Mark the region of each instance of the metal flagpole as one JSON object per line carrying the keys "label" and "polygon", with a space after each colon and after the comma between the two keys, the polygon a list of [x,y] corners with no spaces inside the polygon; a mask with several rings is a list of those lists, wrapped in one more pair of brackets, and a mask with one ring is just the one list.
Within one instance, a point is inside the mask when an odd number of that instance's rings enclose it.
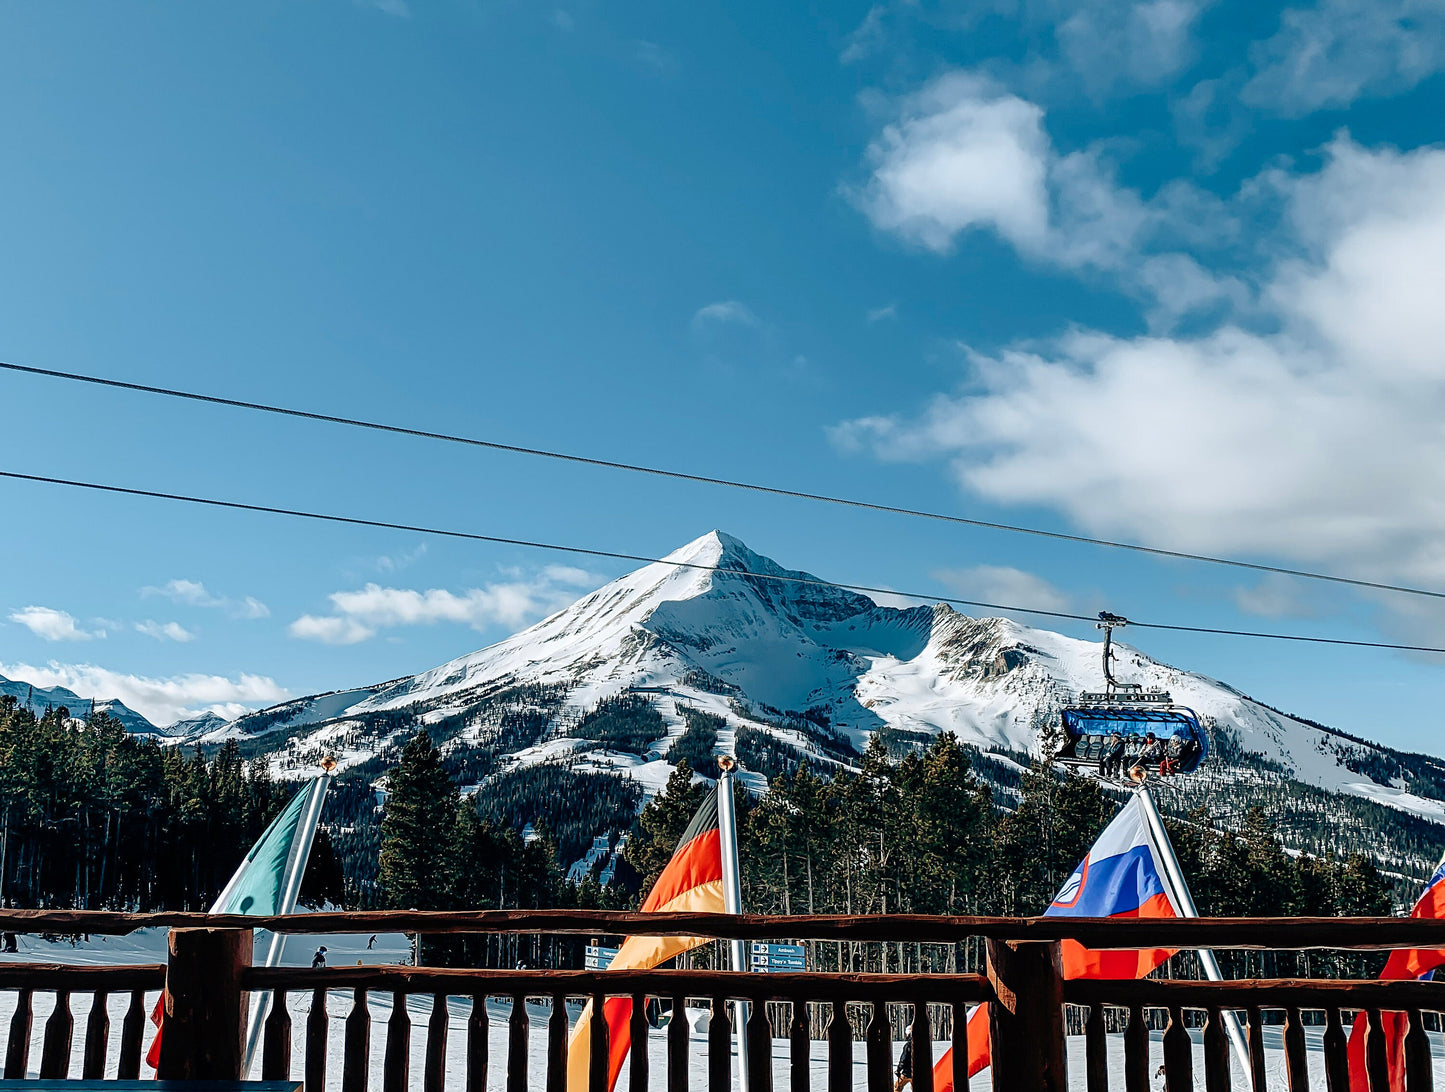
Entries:
{"label": "metal flagpole", "polygon": [[[1135,790],[1135,798],[1139,803],[1145,816],[1154,852],[1163,867],[1171,899],[1183,918],[1195,918],[1199,916],[1164,826],[1163,821],[1147,785],[1142,784]],[[1251,1073],[1248,1045],[1234,1010],[1221,1009],[1226,1029],[1246,1079]],[[1196,953],[1207,980],[1221,983],[1224,978],[1212,950],[1199,948]]]}
{"label": "metal flagpole", "polygon": [[[742,907],[737,831],[733,793],[734,779],[733,774],[734,760],[727,756],[719,758],[721,773],[717,783],[719,832],[720,836],[725,906],[725,913],[741,915]],[[734,1002],[734,1023],[740,1092],[748,1092],[748,1067],[746,1033],[748,1006],[746,1002],[739,1000]],[[734,938],[731,943],[733,969],[745,973],[748,968],[744,941]]]}
{"label": "metal flagpole", "polygon": [[[289,867],[283,883],[278,915],[287,915],[293,913],[298,900],[300,888],[329,784],[331,771],[335,768],[335,761],[328,759],[323,764],[323,771],[311,785],[311,796],[300,820],[290,856]],[[272,996],[270,991],[258,993],[248,1028],[246,1049],[242,1071],[243,1079],[251,1068]],[[269,968],[279,965],[284,951],[286,934],[273,931],[264,965]]]}

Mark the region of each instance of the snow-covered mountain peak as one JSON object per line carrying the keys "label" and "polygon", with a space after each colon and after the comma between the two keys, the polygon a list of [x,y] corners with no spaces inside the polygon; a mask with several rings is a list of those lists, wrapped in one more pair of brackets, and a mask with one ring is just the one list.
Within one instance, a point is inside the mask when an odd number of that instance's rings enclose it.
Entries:
{"label": "snow-covered mountain peak", "polygon": [[[355,762],[390,746],[418,724],[438,725],[455,746],[507,747],[511,763],[560,762],[624,773],[651,787],[664,781],[671,767],[663,756],[685,730],[692,709],[721,717],[717,747],[736,751],[735,733],[748,729],[815,758],[830,746],[833,760],[885,729],[895,739],[921,741],[947,729],[978,748],[1013,753],[1036,751],[1041,732],[1079,691],[1101,688],[1100,642],[1070,637],[1003,618],[973,618],[944,605],[891,608],[802,571],[786,569],[717,529],[602,587],[507,639],[415,676],[296,701],[245,717],[202,738],[276,733],[304,739]],[[1232,754],[1253,754],[1288,775],[1327,790],[1364,796],[1432,818],[1445,818],[1445,806],[1373,772],[1381,750],[1266,708],[1221,682],[1156,661],[1133,647],[1116,643],[1118,673],[1126,680],[1164,689],[1198,712]],[[661,716],[660,735],[622,756],[604,741],[573,729],[602,703],[622,695],[642,696]]]}

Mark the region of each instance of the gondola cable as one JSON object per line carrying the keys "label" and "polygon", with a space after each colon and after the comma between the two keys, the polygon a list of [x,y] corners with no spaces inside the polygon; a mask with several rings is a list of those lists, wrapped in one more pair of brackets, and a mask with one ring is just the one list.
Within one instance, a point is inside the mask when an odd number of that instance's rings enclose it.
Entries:
{"label": "gondola cable", "polygon": [[[1097,616],[1039,608],[1023,607],[867,585],[843,583],[798,575],[759,573],[743,569],[584,547],[304,510],[0,470],[0,478],[122,495],[174,501],[230,510],[288,516],[332,523],[400,531],[646,564],[657,564],[740,576],[757,580],[841,589],[871,596],[878,595],[916,599],[924,603],[938,603],[1094,623]],[[1445,654],[1445,647],[1429,646],[1304,635],[1149,622],[1130,620],[1129,624],[1139,628],[1328,645]]]}
{"label": "gondola cable", "polygon": [[627,472],[692,483],[716,486],[787,498],[855,508],[885,514],[905,516],[1100,547],[1125,550],[1159,557],[1218,565],[1368,589],[1435,598],[1445,598],[1445,591],[1417,588],[1242,560],[1067,533],[862,500],[618,461],[389,424],[281,406],[0,361],[3,370],[333,424]]}

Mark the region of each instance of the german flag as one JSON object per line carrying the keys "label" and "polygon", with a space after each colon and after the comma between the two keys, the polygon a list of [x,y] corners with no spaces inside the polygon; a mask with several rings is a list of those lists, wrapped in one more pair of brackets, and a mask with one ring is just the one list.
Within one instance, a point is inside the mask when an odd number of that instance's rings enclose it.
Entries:
{"label": "german flag", "polygon": [[[725,912],[721,847],[716,787],[708,795],[680,839],[677,849],[641,907],[643,913],[692,912]],[[707,943],[707,938],[628,936],[610,965],[610,970],[652,969],[680,954]],[[609,1031],[608,1090],[613,1088],[630,1047],[631,998],[614,996],[605,1002],[603,1015]],[[589,1082],[592,1006],[589,1001],[574,1027],[567,1053],[568,1092],[587,1092]],[[683,1013],[673,1013],[673,1019],[684,1019]]]}

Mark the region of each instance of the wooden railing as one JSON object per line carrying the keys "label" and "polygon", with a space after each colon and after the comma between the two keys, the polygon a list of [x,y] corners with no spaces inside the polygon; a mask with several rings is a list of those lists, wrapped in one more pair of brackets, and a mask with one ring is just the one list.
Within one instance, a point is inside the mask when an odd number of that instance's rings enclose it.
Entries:
{"label": "wooden railing", "polygon": [[[575,911],[309,914],[273,919],[177,914],[0,911],[0,931],[121,935],[146,926],[171,928],[167,965],[114,967],[0,963],[0,993],[15,994],[3,1076],[137,1077],[151,996],[163,989],[167,1016],[158,1076],[177,1079],[233,1079],[240,1075],[248,992],[274,991],[262,1033],[261,1077],[304,1079],[309,1090],[479,1092],[487,1086],[564,1092],[572,1018],[582,1003],[630,998],[632,1040],[661,1050],[634,1049],[620,1088],[719,1092],[733,1086],[732,1001],[745,1001],[748,1092],[893,1088],[894,1017],[907,1013],[917,1092],[932,1092],[935,1054],[951,1045],[962,1069],[968,1013],[988,1004],[995,1089],[1059,1092],[1069,1086],[1064,1007],[1086,1011],[1080,1063],[1089,1092],[1151,1089],[1150,1026],[1167,1016],[1160,1052],[1168,1092],[1193,1092],[1198,1069],[1206,1092],[1265,1087],[1265,1026],[1281,1028],[1279,1061],[1290,1092],[1311,1088],[1304,1026],[1322,1027],[1323,1088],[1348,1092],[1347,1039],[1357,1013],[1364,1012],[1366,1073],[1371,1092],[1386,1092],[1386,1023],[1402,1025],[1408,1092],[1433,1090],[1428,1025],[1445,1009],[1445,983],[1264,979],[1213,983],[1177,980],[1063,981],[1059,942],[1072,939],[1093,948],[1346,949],[1445,948],[1445,922],[1408,919],[1135,919],[657,915]],[[257,968],[251,962],[252,926],[290,933],[501,933],[588,936],[633,934],[947,944],[981,936],[986,946],[985,974],[794,973],[757,975],[713,970],[590,971],[419,967]],[[598,1019],[591,1024],[589,1092],[606,1090],[607,1026]],[[1226,1013],[1235,1013],[1248,1035],[1248,1072],[1232,1072]],[[32,1066],[33,997],[49,993],[55,1001],[42,1030],[39,1067]],[[647,999],[672,1007],[673,1018],[662,1035],[648,1034]],[[684,1011],[690,1006],[711,1014],[705,1038],[694,1039]],[[92,994],[83,1034],[77,1037],[71,997]],[[1122,1028],[1122,1065],[1110,1070],[1109,1027]],[[419,1025],[426,1045],[420,1073],[411,1072],[411,1041]],[[110,998],[129,996],[120,1028],[112,1028]],[[373,1033],[389,1003],[373,1062]]]}

